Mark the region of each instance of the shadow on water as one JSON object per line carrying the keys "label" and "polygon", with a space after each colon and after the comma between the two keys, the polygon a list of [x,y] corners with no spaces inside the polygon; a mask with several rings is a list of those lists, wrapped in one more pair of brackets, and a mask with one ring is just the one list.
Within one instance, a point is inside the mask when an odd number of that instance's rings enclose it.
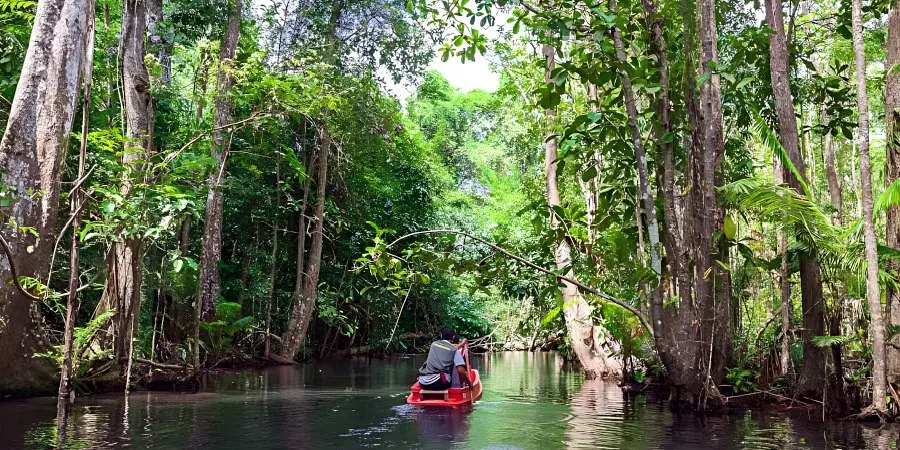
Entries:
{"label": "shadow on water", "polygon": [[0,448],[51,448],[59,446],[66,448],[361,448],[372,447],[405,448],[543,449],[548,448],[694,449],[895,448],[900,437],[897,426],[878,427],[850,422],[832,422],[825,425],[812,418],[755,412],[705,417],[673,414],[666,404],[651,396],[623,393],[615,384],[598,381],[583,382],[579,374],[562,371],[559,358],[554,353],[503,353],[473,356],[472,364],[481,371],[484,387],[483,400],[473,407],[454,409],[412,407],[404,400],[421,357],[385,361],[360,359],[225,373],[210,377],[199,394],[140,393],[79,398],[64,421],[59,423],[54,398],[0,401]]}

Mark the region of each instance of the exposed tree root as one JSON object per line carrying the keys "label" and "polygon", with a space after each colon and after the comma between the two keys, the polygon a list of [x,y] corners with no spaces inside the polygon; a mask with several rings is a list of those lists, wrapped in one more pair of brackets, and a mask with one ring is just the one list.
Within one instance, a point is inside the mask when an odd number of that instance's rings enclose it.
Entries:
{"label": "exposed tree root", "polygon": [[854,420],[865,421],[872,421],[876,420],[876,419],[882,423],[885,423],[891,421],[891,417],[888,412],[875,407],[870,405],[864,409],[859,413],[855,415],[851,415],[850,418]]}

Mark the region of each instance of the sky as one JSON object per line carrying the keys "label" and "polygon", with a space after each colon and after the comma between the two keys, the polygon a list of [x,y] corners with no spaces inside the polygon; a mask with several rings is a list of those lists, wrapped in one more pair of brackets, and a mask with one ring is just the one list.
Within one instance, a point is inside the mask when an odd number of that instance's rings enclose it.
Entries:
{"label": "sky", "polygon": [[[441,73],[451,85],[464,93],[477,89],[493,92],[498,89],[500,74],[491,71],[489,62],[485,56],[476,52],[475,61],[460,62],[459,58],[452,57],[445,62],[441,62],[441,52],[437,49],[442,45],[439,43],[435,45],[435,55],[427,70],[435,70]],[[389,83],[388,90],[403,102],[415,91],[416,86],[399,86]],[[488,39],[488,54],[490,55],[491,41],[500,38],[499,27],[488,27],[479,29]],[[495,11],[497,24],[506,24],[509,17],[509,12]],[[447,34],[452,35],[455,30]]]}
{"label": "sky", "polygon": [[[445,62],[441,61],[439,52],[429,65],[427,70],[435,70],[441,73],[448,81],[450,85],[458,89],[463,93],[476,89],[480,89],[491,92],[495,91],[499,86],[499,74],[491,71],[488,60],[483,55],[476,55],[476,60],[461,63],[458,58],[452,58]],[[387,90],[403,102],[414,92],[417,86],[412,85],[398,85],[391,82],[387,76]]]}

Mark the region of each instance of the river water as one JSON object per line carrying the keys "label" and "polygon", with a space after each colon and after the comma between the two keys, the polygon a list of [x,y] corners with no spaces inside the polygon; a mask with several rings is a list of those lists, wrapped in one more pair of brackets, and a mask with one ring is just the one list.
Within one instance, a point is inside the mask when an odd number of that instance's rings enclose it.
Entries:
{"label": "river water", "polygon": [[[315,363],[221,374],[211,377],[198,394],[140,393],[79,398],[73,408],[64,437],[68,448],[247,448],[270,449],[295,448],[461,448],[486,449],[617,448],[630,449],[895,448],[899,429],[892,426],[878,427],[850,422],[832,422],[826,425],[809,418],[750,412],[702,419],[690,414],[677,415],[649,396],[624,394],[613,382],[583,382],[580,374],[562,371],[560,358],[553,353],[517,353],[472,355],[472,364],[482,372],[484,398],[470,409],[419,408],[405,405],[405,396],[422,357],[386,361],[362,359]],[[57,442],[55,399],[0,401],[0,448],[50,448]]]}

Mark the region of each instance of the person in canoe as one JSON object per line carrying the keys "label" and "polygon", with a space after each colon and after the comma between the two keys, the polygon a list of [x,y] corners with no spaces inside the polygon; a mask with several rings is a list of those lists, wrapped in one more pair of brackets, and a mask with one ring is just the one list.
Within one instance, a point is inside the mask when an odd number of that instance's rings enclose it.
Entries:
{"label": "person in canoe", "polygon": [[461,349],[465,343],[458,344],[459,338],[451,328],[447,327],[442,330],[440,339],[433,342],[430,347],[427,359],[420,368],[418,382],[424,390],[443,390],[453,387],[469,386],[470,382],[465,361]]}

